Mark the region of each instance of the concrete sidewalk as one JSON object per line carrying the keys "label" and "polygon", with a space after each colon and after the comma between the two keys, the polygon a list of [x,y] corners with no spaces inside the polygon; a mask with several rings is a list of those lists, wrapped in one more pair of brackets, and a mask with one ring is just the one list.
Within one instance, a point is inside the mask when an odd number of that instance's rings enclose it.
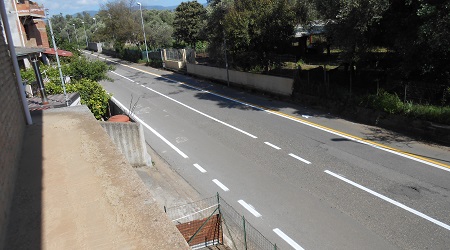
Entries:
{"label": "concrete sidewalk", "polygon": [[13,201],[7,234],[7,241],[5,249],[189,249],[185,240],[154,199],[136,173],[117,150],[108,136],[85,106],[64,108],[33,112],[33,124],[27,128]]}

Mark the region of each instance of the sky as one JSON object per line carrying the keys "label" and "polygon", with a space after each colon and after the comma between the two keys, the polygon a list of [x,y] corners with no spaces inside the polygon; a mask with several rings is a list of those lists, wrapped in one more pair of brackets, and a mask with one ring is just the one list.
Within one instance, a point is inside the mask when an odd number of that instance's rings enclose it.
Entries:
{"label": "sky", "polygon": [[[34,0],[39,4],[43,4],[45,8],[49,9],[50,16],[55,15],[61,13],[64,15],[70,14],[70,15],[84,11],[99,10],[101,5],[102,5],[115,0],[56,0]],[[177,6],[182,2],[186,2],[189,0],[135,0],[135,2],[140,2],[144,6],[152,6],[156,5],[163,6]],[[197,0],[197,2],[202,3],[206,3],[206,0]]]}

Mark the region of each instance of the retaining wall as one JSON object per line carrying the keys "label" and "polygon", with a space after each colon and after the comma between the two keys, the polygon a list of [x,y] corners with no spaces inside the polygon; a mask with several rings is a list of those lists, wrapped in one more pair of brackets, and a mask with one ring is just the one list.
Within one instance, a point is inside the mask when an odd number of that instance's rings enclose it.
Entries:
{"label": "retaining wall", "polygon": [[141,124],[137,123],[127,122],[99,122],[101,126],[105,129],[107,133],[111,138],[114,143],[125,157],[130,165],[134,167],[145,166],[151,166],[151,159],[147,152],[143,129]]}
{"label": "retaining wall", "polygon": [[[274,76],[257,74],[250,73],[231,70],[229,70],[229,78],[230,82],[236,84],[245,86],[251,88],[261,90],[267,92],[285,96],[289,96],[292,95],[293,87],[293,79]],[[227,82],[227,74],[226,69],[187,63],[187,73],[207,78],[223,81]]]}

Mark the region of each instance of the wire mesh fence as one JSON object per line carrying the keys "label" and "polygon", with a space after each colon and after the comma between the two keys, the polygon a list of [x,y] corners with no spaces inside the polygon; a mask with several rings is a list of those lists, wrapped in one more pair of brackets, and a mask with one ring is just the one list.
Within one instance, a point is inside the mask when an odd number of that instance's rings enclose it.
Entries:
{"label": "wire mesh fence", "polygon": [[230,248],[238,250],[242,249],[251,250],[272,250],[281,249],[271,242],[247,221],[244,216],[240,215],[236,210],[223,199],[219,196],[220,204],[220,212],[222,216],[223,220],[223,229],[225,238],[227,238],[229,242],[228,245]]}
{"label": "wire mesh fence", "polygon": [[167,60],[178,61],[183,61],[183,50],[179,49],[166,49],[166,58]]}
{"label": "wire mesh fence", "polygon": [[[216,196],[205,199],[192,203],[180,206],[165,209],[168,216],[173,221],[190,245],[196,248],[203,246],[219,244],[226,244],[230,249],[241,250],[274,250],[281,249],[272,243],[247,221],[244,216],[240,215],[234,208],[217,194]],[[203,233],[206,229],[208,233]]]}
{"label": "wire mesh fence", "polygon": [[189,222],[195,220],[202,219],[209,216],[218,206],[218,200],[216,196],[179,206],[168,208],[165,209],[167,214],[172,221],[176,224],[180,224]]}

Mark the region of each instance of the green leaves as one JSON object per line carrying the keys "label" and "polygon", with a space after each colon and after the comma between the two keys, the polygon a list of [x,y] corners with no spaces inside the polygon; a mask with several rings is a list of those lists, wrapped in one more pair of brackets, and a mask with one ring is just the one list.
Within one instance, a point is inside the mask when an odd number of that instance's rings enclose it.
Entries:
{"label": "green leaves", "polygon": [[[88,107],[97,119],[102,119],[107,113],[108,102],[111,97],[103,88],[98,82],[88,79],[82,79],[78,80],[75,80],[67,84],[66,85],[66,93],[72,93],[76,92],[80,94],[81,103],[88,106]],[[48,94],[62,94],[63,92],[62,86],[60,82],[56,81],[51,81],[45,85],[46,90]]]}
{"label": "green leaves", "polygon": [[190,2],[183,2],[176,8],[175,15],[174,23],[173,24],[175,32],[174,33],[175,38],[179,41],[183,41],[189,44],[194,48],[197,41],[200,40],[200,35],[202,30],[204,26],[204,22],[206,18],[206,11],[204,7],[196,1]]}
{"label": "green leaves", "polygon": [[[71,76],[71,82],[65,84],[67,93],[79,92],[81,99],[81,103],[87,105],[96,118],[100,119],[106,115],[108,105],[108,101],[111,97],[97,81],[108,79],[107,74],[108,70],[113,70],[113,67],[108,65],[104,62],[97,60],[89,60],[83,56],[74,57],[67,62],[61,65],[63,74],[65,76]],[[40,70],[45,82],[45,89],[48,94],[62,94],[63,90],[60,78],[59,72],[56,66],[48,65],[41,65]],[[21,71],[21,76],[30,83],[36,81],[34,72],[32,68]]]}
{"label": "green leaves", "polygon": [[[261,0],[257,1],[251,0],[236,0],[233,5],[229,5],[227,10],[224,12],[222,24],[225,30],[225,37],[227,40],[228,49],[234,60],[234,63],[241,67],[246,68],[253,66],[260,66],[267,67],[269,60],[266,54],[273,53],[283,53],[284,49],[289,48],[294,34],[294,27],[296,18],[294,8],[288,0]],[[211,46],[219,46],[219,40],[218,40]],[[223,34],[215,34],[216,37],[223,37]],[[221,32],[217,28],[214,32]]]}

